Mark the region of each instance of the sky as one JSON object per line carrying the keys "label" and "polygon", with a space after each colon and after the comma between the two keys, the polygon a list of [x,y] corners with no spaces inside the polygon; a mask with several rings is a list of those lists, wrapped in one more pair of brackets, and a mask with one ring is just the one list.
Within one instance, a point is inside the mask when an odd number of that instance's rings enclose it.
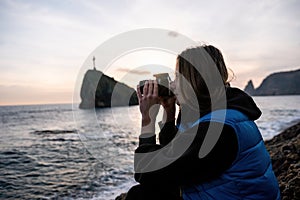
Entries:
{"label": "sky", "polygon": [[[42,1],[32,0],[0,0],[0,105],[14,105],[60,103],[71,103],[76,83],[83,67],[92,67],[92,60],[89,66],[82,66],[97,47],[114,36],[129,31],[142,28],[154,28],[167,29],[187,36],[197,42],[214,45],[222,51],[228,68],[233,72],[235,77],[232,81],[231,85],[243,89],[249,80],[252,79],[256,88],[267,75],[276,72],[300,69],[300,0],[230,0],[222,1],[212,0],[208,1],[196,0],[189,1],[175,0],[170,1],[152,0],[129,1],[57,0]],[[149,57],[153,59],[153,63],[171,66],[174,65],[174,55],[168,55],[164,53],[146,51],[141,55],[134,55],[130,54],[115,61],[112,65],[117,66],[115,70],[107,70],[108,74],[122,81],[122,73],[127,72],[130,65],[134,63],[136,68],[130,76],[138,73],[136,81],[148,73],[147,68],[140,67],[149,64]],[[133,83],[124,82],[133,87]]]}

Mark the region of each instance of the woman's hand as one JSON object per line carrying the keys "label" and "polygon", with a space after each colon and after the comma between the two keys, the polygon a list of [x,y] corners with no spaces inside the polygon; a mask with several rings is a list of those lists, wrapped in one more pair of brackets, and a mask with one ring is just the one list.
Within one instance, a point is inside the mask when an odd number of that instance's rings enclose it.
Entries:
{"label": "woman's hand", "polygon": [[158,89],[158,85],[156,81],[150,80],[148,81],[146,81],[146,82],[143,89],[143,95],[141,94],[139,85],[137,88],[137,94],[139,101],[140,111],[142,115],[142,127],[146,127],[147,126],[154,130],[155,126],[156,117],[158,113],[160,105],[159,104]]}
{"label": "woman's hand", "polygon": [[162,120],[164,123],[175,120],[176,107],[175,105],[176,101],[176,97],[174,96],[172,97],[160,97],[160,103],[163,107],[164,109],[163,120]]}

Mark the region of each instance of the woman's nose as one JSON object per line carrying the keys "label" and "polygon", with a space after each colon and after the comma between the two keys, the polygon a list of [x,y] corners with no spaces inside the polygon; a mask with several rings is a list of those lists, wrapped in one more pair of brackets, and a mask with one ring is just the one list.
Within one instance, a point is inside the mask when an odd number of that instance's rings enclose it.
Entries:
{"label": "woman's nose", "polygon": [[170,88],[173,92],[176,88],[175,81],[171,81],[170,84]]}

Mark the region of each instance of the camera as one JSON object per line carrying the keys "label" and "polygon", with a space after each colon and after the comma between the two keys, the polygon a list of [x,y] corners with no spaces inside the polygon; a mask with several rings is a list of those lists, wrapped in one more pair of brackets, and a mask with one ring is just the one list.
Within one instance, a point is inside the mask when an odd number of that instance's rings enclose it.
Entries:
{"label": "camera", "polygon": [[[153,76],[155,77],[158,84],[158,96],[163,97],[170,97],[174,96],[174,94],[170,89],[170,85],[171,81],[170,77],[168,73],[161,73],[159,74],[154,74]],[[141,94],[143,94],[143,91],[144,85],[147,80],[143,80],[139,82],[140,90]]]}

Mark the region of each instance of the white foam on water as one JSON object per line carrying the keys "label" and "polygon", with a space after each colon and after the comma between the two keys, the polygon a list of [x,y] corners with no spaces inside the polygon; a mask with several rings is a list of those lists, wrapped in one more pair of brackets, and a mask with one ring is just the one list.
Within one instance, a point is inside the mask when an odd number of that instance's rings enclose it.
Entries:
{"label": "white foam on water", "polygon": [[108,186],[106,191],[102,192],[98,194],[90,200],[115,200],[116,197],[123,193],[125,193],[133,186],[138,184],[133,178],[129,178],[126,183],[121,184],[117,186]]}

